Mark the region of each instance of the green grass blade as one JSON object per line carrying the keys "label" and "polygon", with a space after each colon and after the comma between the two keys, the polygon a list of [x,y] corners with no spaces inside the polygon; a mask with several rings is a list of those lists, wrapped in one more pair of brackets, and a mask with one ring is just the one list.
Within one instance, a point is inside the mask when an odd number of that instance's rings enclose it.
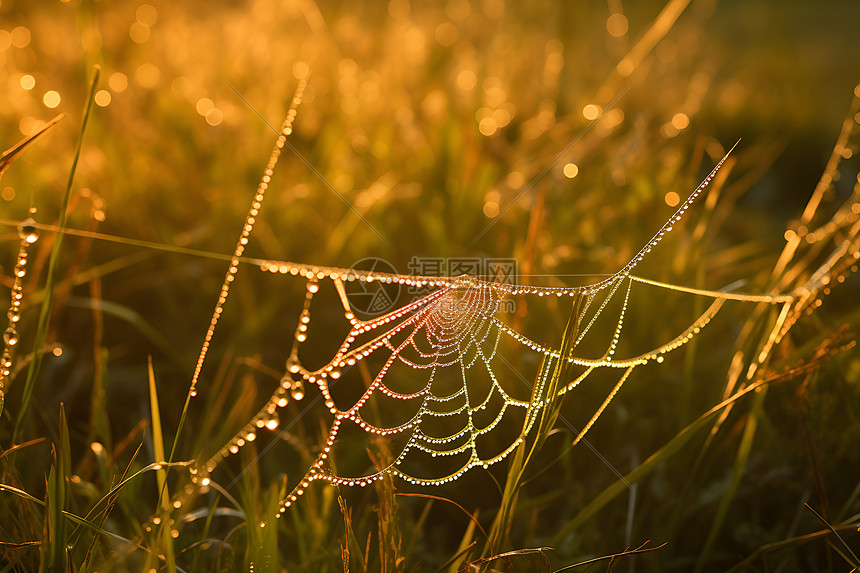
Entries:
{"label": "green grass blade", "polygon": [[[12,444],[17,441],[25,419],[42,361],[43,355],[37,351],[44,346],[47,336],[51,310],[52,296],[63,237],[62,233],[58,233],[53,244],[48,264],[45,291],[45,297],[42,303],[38,320],[34,345],[34,355],[29,367],[25,382],[21,401],[12,434]],[[58,228],[65,228],[68,207],[77,166],[81,152],[85,133],[92,107],[100,73],[100,67],[96,66],[94,71],[78,137],[75,152],[58,218]]]}
{"label": "green grass blade", "polygon": [[855,569],[860,569],[860,560],[850,547],[829,522],[807,503],[803,503],[828,529],[839,542],[839,546],[833,545],[834,548],[845,561]]}
{"label": "green grass blade", "polygon": [[45,521],[44,534],[40,548],[41,554],[40,571],[53,572],[65,572],[67,566],[66,539],[67,525],[65,517],[66,508],[71,496],[71,462],[69,433],[63,405],[61,404],[58,430],[59,438],[53,449],[54,464],[49,472],[45,504]]}
{"label": "green grass blade", "polygon": [[578,528],[608,503],[627,489],[631,484],[636,483],[680,451],[683,446],[700,430],[723,410],[750,392],[762,386],[765,382],[758,382],[741,390],[701,415],[673,438],[632,471],[628,473],[601,492],[554,536],[551,545],[556,546],[560,545],[567,536]]}
{"label": "green grass blade", "polygon": [[[345,571],[354,570],[359,570],[366,573],[367,569],[366,557],[357,539],[353,529],[351,511],[343,498],[339,496],[338,501],[343,517],[345,533],[345,538],[342,542],[342,552]],[[350,564],[355,564],[359,566],[350,569]]]}
{"label": "green grass blade", "polygon": [[175,348],[161,333],[158,329],[153,326],[142,316],[134,310],[124,305],[109,301],[80,297],[70,297],[67,303],[68,307],[82,308],[103,313],[128,323],[173,361],[181,364],[182,360]]}
{"label": "green grass blade", "polygon": [[[164,445],[157,391],[152,361],[150,356],[147,363],[152,425],[152,435],[155,459],[156,464],[165,461],[165,456]],[[166,484],[166,468],[161,467],[156,473],[159,491],[159,498],[161,507],[168,511],[170,506],[169,499],[169,494]]]}
{"label": "green grass blade", "polygon": [[511,461],[499,511],[492,525],[482,557],[488,557],[497,553],[510,529],[513,520],[517,497],[527,465],[533,453],[541,447],[552,430],[558,417],[557,403],[558,389],[570,379],[571,364],[564,358],[572,354],[579,330],[580,312],[584,300],[581,296],[576,298],[570,312],[562,340],[560,358],[554,364],[550,361],[545,361],[538,376],[540,377],[546,368],[553,368],[548,384],[541,395],[533,397],[533,407],[542,407],[534,441],[527,447],[525,439],[517,449]]}
{"label": "green grass blade", "polygon": [[[165,460],[165,455],[163,435],[160,417],[160,410],[151,355],[147,363],[149,385],[154,453],[157,463],[162,464]],[[159,535],[168,570],[172,572],[176,571],[174,547],[170,532],[170,520],[166,519],[160,524]],[[156,471],[160,504],[166,515],[169,513],[171,507],[167,485],[167,469],[163,465]]]}
{"label": "green grass blade", "polygon": [[707,564],[714,544],[725,520],[729,508],[747,465],[751,451],[759,419],[762,414],[764,399],[767,388],[765,387],[756,393],[754,401],[746,422],[734,465],[732,477],[729,487],[722,498],[704,546],[700,553],[695,572],[702,571]]}
{"label": "green grass blade", "polygon": [[467,524],[467,528],[453,557],[446,565],[448,566],[447,573],[456,573],[460,570],[460,566],[465,559],[469,550],[476,543],[472,540],[475,530],[475,526],[478,522],[474,519]]}
{"label": "green grass blade", "polygon": [[34,133],[26,137],[12,147],[4,151],[0,156],[0,178],[17,158],[38,138],[64,118],[64,114],[59,114]]}

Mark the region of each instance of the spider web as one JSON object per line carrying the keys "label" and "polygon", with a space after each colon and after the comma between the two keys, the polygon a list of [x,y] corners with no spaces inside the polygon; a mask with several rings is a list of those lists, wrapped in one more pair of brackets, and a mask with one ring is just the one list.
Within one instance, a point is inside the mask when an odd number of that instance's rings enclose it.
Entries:
{"label": "spider web", "polygon": [[[473,468],[485,468],[504,460],[525,440],[542,411],[601,368],[619,370],[618,382],[574,441],[582,439],[636,367],[655,361],[686,343],[708,323],[727,299],[737,295],[723,294],[685,330],[662,345],[640,354],[622,358],[615,355],[623,330],[631,290],[644,282],[630,273],[672,229],[721,168],[731,150],[641,250],[620,271],[598,282],[578,287],[551,287],[499,283],[468,275],[453,277],[427,277],[308,265],[284,261],[264,261],[259,266],[265,272],[301,278],[306,282],[305,297],[279,386],[250,422],[200,468],[203,474],[211,473],[221,461],[255,438],[259,430],[278,428],[277,411],[291,399],[302,400],[309,386],[315,386],[333,419],[319,457],[280,504],[280,514],[293,504],[312,482],[322,480],[336,485],[365,486],[388,475],[422,486],[439,485],[454,481]],[[518,297],[551,297],[579,302],[574,317],[578,332],[566,355],[559,344],[527,337],[507,323],[506,303]],[[335,290],[349,330],[338,348],[323,365],[310,366],[302,360],[303,345],[309,341],[316,298],[323,289]],[[370,473],[347,474],[333,469],[332,460],[341,435],[355,431],[389,440],[395,453],[389,464]],[[405,286],[431,290],[428,294],[376,317],[361,320],[351,306],[346,287],[357,282],[366,292],[372,284]],[[504,384],[499,373],[500,364],[510,365],[498,351],[505,343],[537,356],[540,364],[531,386]],[[347,373],[355,373],[362,362],[366,365],[366,389],[343,405],[333,390]],[[611,307],[611,328],[600,352],[590,357],[573,352],[593,333]],[[549,377],[562,361],[579,371],[570,382],[550,391]],[[483,438],[505,424],[511,437],[503,447],[482,444]],[[749,297],[774,303],[776,297]]]}
{"label": "spider web", "polygon": [[[631,273],[675,226],[725,163],[731,149],[669,219],[624,267],[605,279],[579,287],[557,287],[505,284],[471,276],[429,277],[327,267],[272,260],[259,262],[260,270],[305,281],[305,297],[279,386],[262,408],[227,444],[191,472],[193,482],[206,484],[219,463],[256,438],[258,431],[278,429],[277,411],[291,400],[302,400],[310,386],[315,387],[333,419],[318,458],[280,503],[279,517],[316,481],[362,487],[389,475],[423,487],[455,481],[472,468],[487,468],[509,456],[527,437],[542,412],[598,371],[616,372],[617,382],[573,441],[579,443],[636,368],[657,361],[692,340],[729,300],[781,305],[781,312],[757,358],[751,360],[746,379],[751,380],[755,370],[803,312],[811,308],[833,278],[855,270],[860,252],[860,211],[857,192],[829,220],[822,222],[814,241],[810,234],[805,241],[817,248],[807,262],[821,261],[815,272],[775,283],[769,296],[687,288],[638,277]],[[619,350],[632,291],[649,286],[712,298],[711,305],[675,337],[644,352],[621,356]],[[569,342],[532,339],[510,325],[505,303],[523,297],[551,297],[571,300],[575,334]],[[194,397],[203,364],[281,149],[286,143],[305,82],[301,83],[249,212],[198,359],[189,395]],[[311,365],[301,351],[312,337],[311,326],[320,293],[335,292],[348,331],[335,351],[320,364]],[[392,461],[372,471],[344,471],[332,462],[343,435],[352,433],[379,437],[391,443]],[[366,293],[374,284],[405,286],[428,290],[427,294],[373,318],[361,319],[351,306],[346,287],[358,283]],[[512,346],[514,353],[533,355],[539,365],[529,384],[512,384],[501,375],[502,368],[516,370],[499,350]],[[802,250],[803,240],[790,238],[774,272],[774,279]],[[502,425],[509,437],[501,447],[484,439]],[[549,380],[562,364],[573,374],[556,386]],[[838,146],[844,148],[854,124],[846,122]],[[339,387],[348,382],[353,388],[352,395],[337,396]],[[822,247],[832,240],[837,247],[826,257]],[[824,176],[835,171],[838,159],[832,159]],[[816,191],[811,202],[820,202],[824,188]],[[739,374],[730,384],[741,385]],[[803,218],[811,221],[815,208]]]}

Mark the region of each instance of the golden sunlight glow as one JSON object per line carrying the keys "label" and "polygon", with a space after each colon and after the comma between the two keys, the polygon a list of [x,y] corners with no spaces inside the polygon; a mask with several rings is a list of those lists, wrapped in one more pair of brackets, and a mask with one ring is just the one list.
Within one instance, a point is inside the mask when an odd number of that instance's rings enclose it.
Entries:
{"label": "golden sunlight glow", "polygon": [[625,117],[624,111],[618,108],[615,108],[608,111],[604,115],[602,122],[611,127],[615,127],[623,122]]}
{"label": "golden sunlight glow", "polygon": [[491,117],[485,117],[479,121],[479,130],[482,135],[489,136],[495,134],[498,129],[498,125],[495,119]]}
{"label": "golden sunlight glow", "polygon": [[94,98],[95,103],[101,107],[105,107],[109,105],[111,101],[112,97],[109,91],[105,90],[98,90],[95,95]]}
{"label": "golden sunlight glow", "polygon": [[205,114],[205,119],[207,123],[211,126],[216,126],[220,124],[223,120],[223,112],[217,108],[213,108]]}
{"label": "golden sunlight glow", "polygon": [[135,73],[135,78],[139,85],[142,87],[150,89],[156,87],[160,81],[161,74],[159,69],[155,65],[148,63],[144,63],[138,67]]}
{"label": "golden sunlight glow", "polygon": [[137,9],[135,15],[137,21],[149,27],[153,26],[156,22],[158,17],[157,9],[150,4],[142,4]]}
{"label": "golden sunlight glow", "polygon": [[674,115],[671,121],[672,126],[679,130],[679,131],[685,129],[689,126],[690,122],[689,118],[686,114],[679,112]]}
{"label": "golden sunlight glow", "polygon": [[137,21],[132,23],[129,29],[129,36],[134,43],[142,44],[148,41],[151,34],[149,26]]}
{"label": "golden sunlight glow", "polygon": [[23,48],[29,46],[31,39],[31,34],[29,29],[23,26],[18,26],[11,31],[11,44],[17,48]]}
{"label": "golden sunlight glow", "polygon": [[310,69],[309,65],[305,62],[300,61],[293,64],[292,69],[292,73],[296,79],[303,79],[307,77],[309,73]]}
{"label": "golden sunlight glow", "polygon": [[456,84],[459,89],[463,91],[471,91],[477,84],[477,75],[471,70],[466,69],[459,72],[456,79]]}
{"label": "golden sunlight glow", "polygon": [[23,116],[19,121],[19,130],[23,135],[28,136],[32,134],[37,128],[38,120],[31,116]]}
{"label": "golden sunlight glow", "polygon": [[517,171],[512,171],[506,176],[505,180],[505,184],[512,189],[519,189],[525,182],[525,177],[521,172]]}
{"label": "golden sunlight glow", "polygon": [[456,22],[462,22],[466,20],[471,13],[471,5],[469,0],[449,0],[446,5],[445,10],[449,17]]}
{"label": "golden sunlight glow", "polygon": [[445,22],[436,27],[435,32],[435,39],[441,46],[449,47],[455,44],[459,36],[459,31],[456,25],[450,22]]}
{"label": "golden sunlight glow", "polygon": [[505,91],[502,88],[498,79],[496,78],[489,78],[483,83],[484,91],[484,100],[488,106],[494,108],[502,105],[506,101],[507,95]]}
{"label": "golden sunlight glow", "polygon": [[[264,532],[270,546],[282,529],[270,517],[309,497],[291,517],[302,527],[315,510],[338,519],[338,488],[357,486],[347,496],[370,513],[355,516],[356,526],[374,519],[373,502],[385,503],[393,486],[463,497],[474,484],[502,476],[509,461],[552,429],[542,422],[561,398],[597,379],[566,449],[580,442],[629,377],[640,377],[626,400],[649,395],[648,380],[665,357],[666,376],[683,369],[695,343],[760,350],[703,355],[701,387],[738,379],[729,401],[766,386],[766,366],[801,343],[808,317],[838,282],[858,279],[860,208],[860,101],[853,102],[835,148],[829,140],[847,101],[828,97],[835,81],[794,94],[782,76],[809,85],[807,43],[769,35],[767,0],[757,0],[743,14],[707,1],[663,0],[634,8],[633,0],[602,3],[449,0],[178,2],[167,0],[0,0],[0,109],[11,154],[0,158],[0,218],[4,231],[0,296],[10,303],[0,366],[0,415],[7,383],[27,362],[29,321],[57,231],[51,224],[56,186],[64,184],[71,152],[77,176],[68,195],[68,262],[97,300],[120,300],[158,325],[193,321],[175,352],[199,351],[190,384],[163,386],[161,403],[204,400],[194,409],[203,426],[218,426],[203,451],[183,442],[184,462],[167,462],[161,449],[136,468],[149,487],[170,468],[171,496],[126,496],[138,544],[153,539],[168,549],[183,536],[175,558],[158,550],[132,558],[160,570],[167,562],[219,561],[218,542]],[[44,433],[39,415],[65,370],[90,371],[111,357],[111,368],[137,370],[151,347],[129,321],[97,322],[96,342],[122,351],[92,356],[86,336],[74,348],[76,322],[94,322],[86,313],[32,343],[59,376],[37,392],[19,442]],[[730,190],[752,186],[780,148],[746,142],[827,132],[800,142],[813,170],[833,150],[819,184],[804,176],[812,196],[802,214],[768,213],[764,202],[747,202],[734,214]],[[728,241],[768,257],[785,284],[762,292],[758,283],[715,292],[681,285],[700,283],[693,254],[724,237],[708,213],[730,217],[741,238]],[[209,539],[201,494],[242,494],[230,477],[247,466],[255,472],[253,488],[273,493],[234,536],[222,516]],[[528,522],[540,495],[602,490],[610,471],[542,478],[507,521]],[[431,548],[441,529],[475,524],[437,511],[416,535],[412,560],[464,560],[457,535]],[[823,61],[851,49],[839,26],[818,26],[792,21]],[[707,286],[715,288],[761,270],[730,255],[708,266]],[[348,558],[327,525],[306,535],[311,546],[334,546],[311,557],[329,569]],[[126,429],[117,427],[74,452],[105,466]],[[735,531],[727,518],[709,556],[686,547],[669,557],[678,563],[712,559]],[[274,459],[260,465],[254,456],[275,441],[286,455],[302,449],[287,478]],[[246,567],[286,568],[295,558],[263,548]],[[92,544],[93,570],[112,565],[113,539],[102,536]],[[137,405],[99,400],[98,408],[135,421]],[[222,390],[225,377],[249,401],[233,412]],[[689,491],[712,491],[721,479],[701,472]],[[664,442],[661,424],[636,437],[645,445]],[[495,495],[468,502],[468,512],[493,510]],[[46,543],[35,513],[25,542]],[[314,405],[313,419],[296,419],[304,396]],[[248,180],[260,167],[262,145],[272,150],[257,183]],[[34,464],[31,483],[14,486],[39,492],[41,471]],[[575,339],[554,316],[569,308]],[[636,526],[664,523],[672,504]],[[720,36],[743,15],[745,34]],[[529,543],[527,526],[509,541],[516,548]],[[790,173],[772,179],[774,189],[794,185]],[[704,409],[725,398],[710,394],[694,401]],[[358,560],[385,558],[383,542]],[[164,367],[164,356],[149,366],[150,383]],[[242,347],[223,358],[239,327]],[[40,445],[28,463],[47,465]],[[359,258],[383,265],[339,267]],[[749,555],[764,541],[752,539],[741,547]],[[556,556],[560,563],[575,559],[575,547]],[[431,258],[471,253],[500,258]],[[838,319],[845,294],[829,302]],[[110,267],[122,270],[114,279],[97,280]],[[772,230],[777,246],[754,239]],[[85,388],[64,391],[70,401],[86,394]],[[399,260],[396,271],[372,254]],[[374,469],[377,446],[387,458]],[[775,522],[793,519],[791,506]],[[66,472],[74,486],[88,481]],[[5,169],[34,140],[21,161]],[[667,275],[665,283],[638,276]]]}
{"label": "golden sunlight glow", "polygon": [[635,65],[632,60],[628,58],[624,58],[618,63],[616,67],[616,71],[623,77],[627,77],[632,74],[635,69]]}
{"label": "golden sunlight glow", "polygon": [[599,117],[602,110],[598,105],[593,104],[589,104],[584,107],[582,113],[585,119],[591,121],[596,119]]}
{"label": "golden sunlight glow", "polygon": [[110,89],[117,93],[123,92],[127,89],[128,85],[128,78],[125,73],[119,72],[115,72],[109,77],[108,84]]}
{"label": "golden sunlight glow", "polygon": [[409,0],[391,0],[388,6],[389,15],[396,20],[404,20],[410,15],[411,8]]}
{"label": "golden sunlight glow", "polygon": [[503,128],[509,124],[512,118],[511,114],[507,109],[503,107],[493,111],[491,116],[497,124],[499,128]]}
{"label": "golden sunlight glow", "polygon": [[629,26],[628,20],[622,13],[614,13],[607,19],[606,26],[609,34],[614,37],[619,37],[623,36],[627,33]]}
{"label": "golden sunlight glow", "polygon": [[679,194],[673,191],[670,191],[665,194],[664,200],[667,205],[671,207],[677,206],[680,202],[680,198]]}
{"label": "golden sunlight glow", "polygon": [[57,91],[53,90],[49,90],[44,94],[43,98],[43,102],[45,106],[51,109],[58,107],[61,101],[61,96]]}
{"label": "golden sunlight glow", "polygon": [[489,218],[495,218],[500,213],[500,207],[499,203],[501,198],[499,191],[496,189],[492,189],[486,193],[484,199],[483,214]]}
{"label": "golden sunlight glow", "polygon": [[673,138],[679,134],[679,130],[670,122],[669,122],[662,125],[660,129],[661,135],[666,138]]}
{"label": "golden sunlight glow", "polygon": [[214,102],[209,98],[205,97],[199,99],[196,104],[196,112],[202,116],[206,116],[207,113],[214,108]]}

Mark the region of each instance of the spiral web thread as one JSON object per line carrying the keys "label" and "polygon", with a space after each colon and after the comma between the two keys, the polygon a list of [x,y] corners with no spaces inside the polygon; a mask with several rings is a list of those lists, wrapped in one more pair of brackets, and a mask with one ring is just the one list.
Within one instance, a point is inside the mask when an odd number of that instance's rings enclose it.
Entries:
{"label": "spiral web thread", "polygon": [[[321,453],[300,481],[280,502],[278,518],[316,481],[363,487],[389,474],[413,484],[429,486],[452,482],[474,467],[486,468],[506,458],[528,435],[543,408],[574,389],[598,369],[619,369],[619,380],[575,439],[580,442],[636,367],[656,361],[693,339],[729,300],[782,306],[779,316],[759,354],[750,360],[745,379],[749,381],[798,318],[821,304],[820,296],[829,293],[831,283],[843,282],[848,273],[856,272],[860,255],[860,180],[847,200],[817,227],[810,226],[824,192],[817,189],[810,202],[816,202],[799,231],[786,233],[787,245],[774,271],[771,294],[758,295],[687,288],[635,276],[631,272],[673,228],[722,167],[731,149],[644,247],[620,270],[606,279],[582,287],[548,287],[490,282],[472,276],[432,277],[381,273],[270,260],[259,264],[262,271],[306,280],[305,299],[280,385],[256,415],[224,447],[192,471],[192,482],[207,486],[217,465],[263,431],[278,429],[277,411],[291,399],[302,400],[308,385],[316,386],[334,419]],[[623,358],[616,356],[632,288],[645,285],[712,298],[711,305],[678,336],[642,354]],[[568,356],[558,348],[529,338],[505,324],[500,308],[507,299],[519,297],[583,297],[575,319],[580,328]],[[322,287],[335,288],[350,330],[332,357],[318,369],[305,366],[298,353],[307,338],[314,298]],[[348,426],[371,435],[400,438],[403,444],[390,465],[362,475],[344,476],[333,471],[330,458],[341,431]],[[345,285],[355,283],[404,285],[428,289],[432,292],[376,318],[359,320],[349,304]],[[520,399],[505,390],[495,374],[501,359],[498,350],[502,339],[514,340],[523,351],[536,353],[542,362],[529,397]],[[339,408],[330,391],[340,376],[370,356],[381,361],[365,391],[350,407]],[[603,355],[595,358],[580,357],[574,352],[615,298],[621,302]],[[483,456],[477,442],[515,412],[521,428],[503,450]],[[821,181],[827,189],[856,129],[857,97]],[[455,461],[452,468],[435,476],[416,476],[403,466],[414,453]],[[369,403],[380,396],[402,405],[403,411],[412,412],[405,421],[391,426],[375,422]],[[194,393],[203,362],[239,261],[234,258],[208,331],[191,387]],[[562,360],[579,367],[581,374],[559,386],[555,395],[548,395],[549,375]],[[389,373],[405,368],[416,387],[405,393],[389,384]],[[240,240],[244,248],[263,196],[259,189]],[[441,419],[456,427],[439,435],[425,427]],[[802,258],[810,272],[792,275],[783,271]],[[489,381],[489,388],[477,393],[471,382],[479,375]],[[287,129],[295,115],[296,97],[286,124]],[[287,130],[280,135],[276,149],[281,149]],[[262,180],[268,184],[272,164]],[[730,383],[742,384],[739,374]]]}

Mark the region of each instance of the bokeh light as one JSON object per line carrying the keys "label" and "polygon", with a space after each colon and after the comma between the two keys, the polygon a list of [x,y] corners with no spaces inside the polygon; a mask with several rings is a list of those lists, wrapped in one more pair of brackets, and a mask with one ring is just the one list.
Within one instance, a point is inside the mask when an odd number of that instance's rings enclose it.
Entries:
{"label": "bokeh light", "polygon": [[108,84],[111,90],[116,93],[120,93],[126,90],[128,86],[128,78],[125,73],[119,72],[113,72],[110,76],[108,80]]}
{"label": "bokeh light", "polygon": [[584,118],[590,121],[597,119],[600,115],[602,110],[601,110],[600,106],[593,104],[589,104],[583,107],[582,114]]}
{"label": "bokeh light", "polygon": [[216,126],[220,124],[223,120],[223,113],[220,109],[212,107],[205,115],[205,119],[207,123],[211,126]]}
{"label": "bokeh light", "polygon": [[449,22],[445,22],[436,27],[435,36],[436,40],[440,45],[448,47],[452,46],[458,40],[459,32],[457,26]]}
{"label": "bokeh light", "polygon": [[161,73],[158,67],[150,63],[143,63],[135,70],[135,79],[141,87],[150,89],[155,87],[159,84],[161,77]]}
{"label": "bokeh light", "polygon": [[629,24],[628,19],[621,13],[613,13],[607,20],[606,26],[609,34],[616,38],[624,36],[628,32]]}
{"label": "bokeh light", "polygon": [[143,44],[149,40],[151,34],[150,27],[138,21],[137,22],[132,23],[129,29],[129,35],[132,40],[133,41],[138,44]]}
{"label": "bokeh light", "polygon": [[665,194],[664,199],[665,202],[668,206],[673,207],[677,206],[680,202],[680,195],[676,192],[670,191]]}
{"label": "bokeh light", "polygon": [[96,104],[102,107],[106,107],[111,103],[112,97],[109,91],[105,90],[98,90],[94,96],[94,100]]}
{"label": "bokeh light", "polygon": [[196,104],[195,108],[198,114],[205,117],[208,112],[214,108],[214,102],[209,98],[205,97],[199,99]]}
{"label": "bokeh light", "polygon": [[678,130],[683,130],[687,128],[690,123],[690,118],[685,114],[680,112],[675,114],[672,118],[671,123],[674,128]]}
{"label": "bokeh light", "polygon": [[[261,162],[301,78],[309,82],[289,140],[307,164],[292,154],[272,176],[270,194],[247,254],[346,267],[364,255],[386,256],[402,271],[412,255],[517,257],[539,281],[571,284],[577,275],[619,268],[690,191],[689,186],[741,136],[743,141],[711,188],[723,189],[694,206],[729,229],[705,244],[703,277],[682,274],[693,253],[664,248],[651,260],[665,265],[665,274],[648,275],[682,284],[726,285],[759,272],[760,248],[752,255],[725,253],[743,237],[759,237],[763,243],[798,239],[796,230],[784,231],[804,191],[794,181],[813,180],[839,127],[859,66],[853,38],[839,40],[854,18],[830,19],[837,2],[810,6],[794,0],[775,19],[768,3],[757,0],[731,5],[664,0],[608,3],[471,0],[355,2],[188,1],[68,2],[3,1],[0,28],[0,119],[7,149],[63,111],[67,119],[38,139],[3,176],[0,193],[7,218],[24,218],[30,205],[44,206],[45,220],[54,217],[87,94],[86,69],[97,61],[103,67],[74,185],[93,190],[87,201],[77,194],[70,208],[70,227],[224,254]],[[220,262],[161,252],[101,277],[103,294],[76,285],[73,297],[102,296],[145,317],[182,356],[195,352],[200,320],[176,321],[176,309],[198,317],[212,311],[205,285]],[[256,337],[278,338],[254,329],[270,320],[253,306],[270,286],[255,284],[247,273],[232,311],[248,312],[223,331],[222,349],[249,356],[258,350],[267,366],[276,350],[256,344]],[[111,347],[111,365],[103,376],[117,396],[159,345],[111,320],[106,325],[123,339],[90,342]],[[91,347],[79,353],[75,333],[91,332],[92,313],[76,311],[56,321],[56,340],[72,342],[61,360],[74,365],[75,380],[91,372]],[[118,246],[68,237],[66,266],[80,272],[117,260]],[[846,172],[824,191],[823,200],[850,194],[855,174]],[[700,219],[692,219],[673,234],[687,241]],[[839,151],[844,161],[858,161],[858,148],[847,145]],[[679,402],[707,409],[697,390]],[[803,32],[814,21],[826,22],[826,33]],[[665,443],[668,432],[648,435],[648,443]],[[766,183],[742,189],[766,169]],[[670,23],[664,9],[684,6]],[[738,196],[745,210],[724,206]],[[570,492],[570,506],[589,502]],[[604,485],[591,480],[585,489],[600,492]],[[606,443],[619,438],[606,423]],[[636,416],[636,398],[623,405]],[[567,307],[556,311],[563,329]],[[624,335],[637,328],[632,315]],[[68,389],[70,401],[87,403]],[[541,512],[535,524],[553,519]]]}
{"label": "bokeh light", "polygon": [[136,20],[142,24],[149,27],[153,26],[157,22],[158,16],[157,8],[150,4],[142,4],[136,9],[135,14]]}
{"label": "bokeh light", "polygon": [[31,43],[31,31],[26,27],[22,26],[18,26],[11,30],[10,38],[12,46],[19,48],[25,48]]}
{"label": "bokeh light", "polygon": [[477,86],[477,75],[471,70],[465,69],[467,70],[461,70],[457,75],[456,80],[456,84],[459,89],[463,91],[471,91]]}
{"label": "bokeh light", "polygon": [[50,90],[44,93],[42,100],[45,106],[51,109],[53,109],[59,106],[61,102],[61,98],[60,93],[54,90]]}

